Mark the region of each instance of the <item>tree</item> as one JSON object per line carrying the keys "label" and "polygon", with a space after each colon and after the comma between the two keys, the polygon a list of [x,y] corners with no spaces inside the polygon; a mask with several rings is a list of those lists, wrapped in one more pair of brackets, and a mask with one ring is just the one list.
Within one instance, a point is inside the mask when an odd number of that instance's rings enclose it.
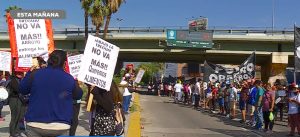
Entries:
{"label": "tree", "polygon": [[104,19],[105,18],[107,11],[108,13],[107,8],[104,4],[102,0],[94,0],[94,2],[92,4],[90,9],[89,10],[89,14],[92,20],[93,25],[97,26],[96,27],[96,36],[99,37],[100,29],[100,27],[103,25]]}
{"label": "tree", "polygon": [[156,73],[161,71],[162,70],[162,66],[161,63],[143,63],[141,64],[137,67],[145,70],[145,71],[144,75],[142,79],[143,82],[146,83],[153,82],[153,77],[155,73],[156,75]]}
{"label": "tree", "polygon": [[6,19],[6,15],[8,12],[9,14],[11,10],[21,10],[22,8],[15,6],[10,6],[6,9],[5,10],[6,14],[4,16]]}
{"label": "tree", "polygon": [[106,38],[108,29],[112,14],[116,13],[118,10],[120,6],[123,2],[126,2],[123,0],[104,0],[104,2],[107,7],[108,11],[105,24],[103,36],[104,40]]}
{"label": "tree", "polygon": [[85,42],[87,40],[88,36],[88,22],[89,12],[88,12],[92,3],[92,0],[80,0],[82,9],[84,9],[84,13],[85,23],[84,21],[85,25]]}

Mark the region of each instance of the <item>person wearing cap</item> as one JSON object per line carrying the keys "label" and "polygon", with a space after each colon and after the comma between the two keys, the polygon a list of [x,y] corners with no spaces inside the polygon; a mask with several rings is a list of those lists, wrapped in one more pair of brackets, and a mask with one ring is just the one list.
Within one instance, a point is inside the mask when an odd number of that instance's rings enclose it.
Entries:
{"label": "person wearing cap", "polygon": [[288,100],[289,104],[288,113],[288,121],[291,128],[291,130],[289,136],[294,136],[295,132],[296,127],[299,135],[300,135],[300,130],[299,113],[299,109],[298,109],[300,105],[300,97],[297,88],[298,86],[294,83],[292,83],[289,87],[290,91],[289,89]]}
{"label": "person wearing cap", "polygon": [[181,89],[182,91],[183,87],[180,80],[177,80],[177,82],[174,87],[175,91],[175,95],[174,102],[177,103],[181,100],[182,93]]}
{"label": "person wearing cap", "polygon": [[127,81],[123,80],[122,82],[121,80],[120,86],[124,87],[123,90],[123,103],[122,107],[123,105],[123,110],[125,114],[129,114],[128,110],[129,110],[130,103],[132,96],[132,95],[129,90],[128,88],[129,84]]}

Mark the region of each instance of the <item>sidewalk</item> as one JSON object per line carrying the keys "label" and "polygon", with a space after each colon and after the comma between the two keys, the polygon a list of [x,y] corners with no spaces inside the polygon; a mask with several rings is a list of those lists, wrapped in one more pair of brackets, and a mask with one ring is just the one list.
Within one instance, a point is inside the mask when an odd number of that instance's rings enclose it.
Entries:
{"label": "sidewalk", "polygon": [[[86,110],[84,103],[83,105],[82,103],[81,108],[79,115],[79,124],[77,128],[76,135],[77,136],[88,136],[89,134],[89,125],[88,116],[89,116],[88,112],[84,111]],[[0,137],[9,137],[9,123],[11,118],[10,111],[10,110],[8,106],[9,105],[5,106],[4,107],[2,111],[3,116],[5,117],[5,121],[0,121]],[[131,115],[125,115],[126,119],[125,123],[126,127],[125,128],[125,132],[124,136],[126,135],[129,123],[129,116]]]}

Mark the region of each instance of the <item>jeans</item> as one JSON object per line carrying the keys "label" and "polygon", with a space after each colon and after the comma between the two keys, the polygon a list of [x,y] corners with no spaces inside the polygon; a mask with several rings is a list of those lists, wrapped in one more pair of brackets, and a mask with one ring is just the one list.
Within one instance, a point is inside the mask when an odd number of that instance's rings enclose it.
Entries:
{"label": "jeans", "polygon": [[132,95],[127,95],[129,96],[123,96],[123,108],[124,112],[128,112],[129,106],[130,106],[130,102]]}
{"label": "jeans", "polygon": [[200,95],[195,94],[194,97],[195,95],[194,99],[195,97],[195,101],[194,108],[198,109],[197,108],[199,107]]}
{"label": "jeans", "polygon": [[179,103],[177,102],[181,101],[181,99],[182,93],[180,92],[175,92],[175,96],[174,99],[175,103]]}
{"label": "jeans", "polygon": [[192,93],[192,104],[195,104],[195,98],[196,94]]}
{"label": "jeans", "polygon": [[78,117],[80,109],[80,103],[76,103],[78,104],[73,104],[73,117],[70,129],[70,131],[69,135],[71,136],[75,136],[76,131],[78,124]]}
{"label": "jeans", "polygon": [[257,129],[261,129],[264,121],[263,116],[262,109],[261,105],[260,107],[258,107],[254,114],[256,119],[256,126],[255,126]]}

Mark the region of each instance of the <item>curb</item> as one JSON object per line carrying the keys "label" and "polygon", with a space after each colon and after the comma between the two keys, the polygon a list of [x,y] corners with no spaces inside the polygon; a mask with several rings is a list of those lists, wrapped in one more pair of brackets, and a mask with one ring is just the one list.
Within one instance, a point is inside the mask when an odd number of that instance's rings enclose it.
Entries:
{"label": "curb", "polygon": [[140,117],[141,119],[140,110],[140,105],[139,94],[135,93],[132,95],[134,95],[134,99],[133,103],[136,105],[137,109],[136,111],[130,114],[130,118],[129,123],[128,132],[126,136],[129,137],[141,137],[141,130]]}

